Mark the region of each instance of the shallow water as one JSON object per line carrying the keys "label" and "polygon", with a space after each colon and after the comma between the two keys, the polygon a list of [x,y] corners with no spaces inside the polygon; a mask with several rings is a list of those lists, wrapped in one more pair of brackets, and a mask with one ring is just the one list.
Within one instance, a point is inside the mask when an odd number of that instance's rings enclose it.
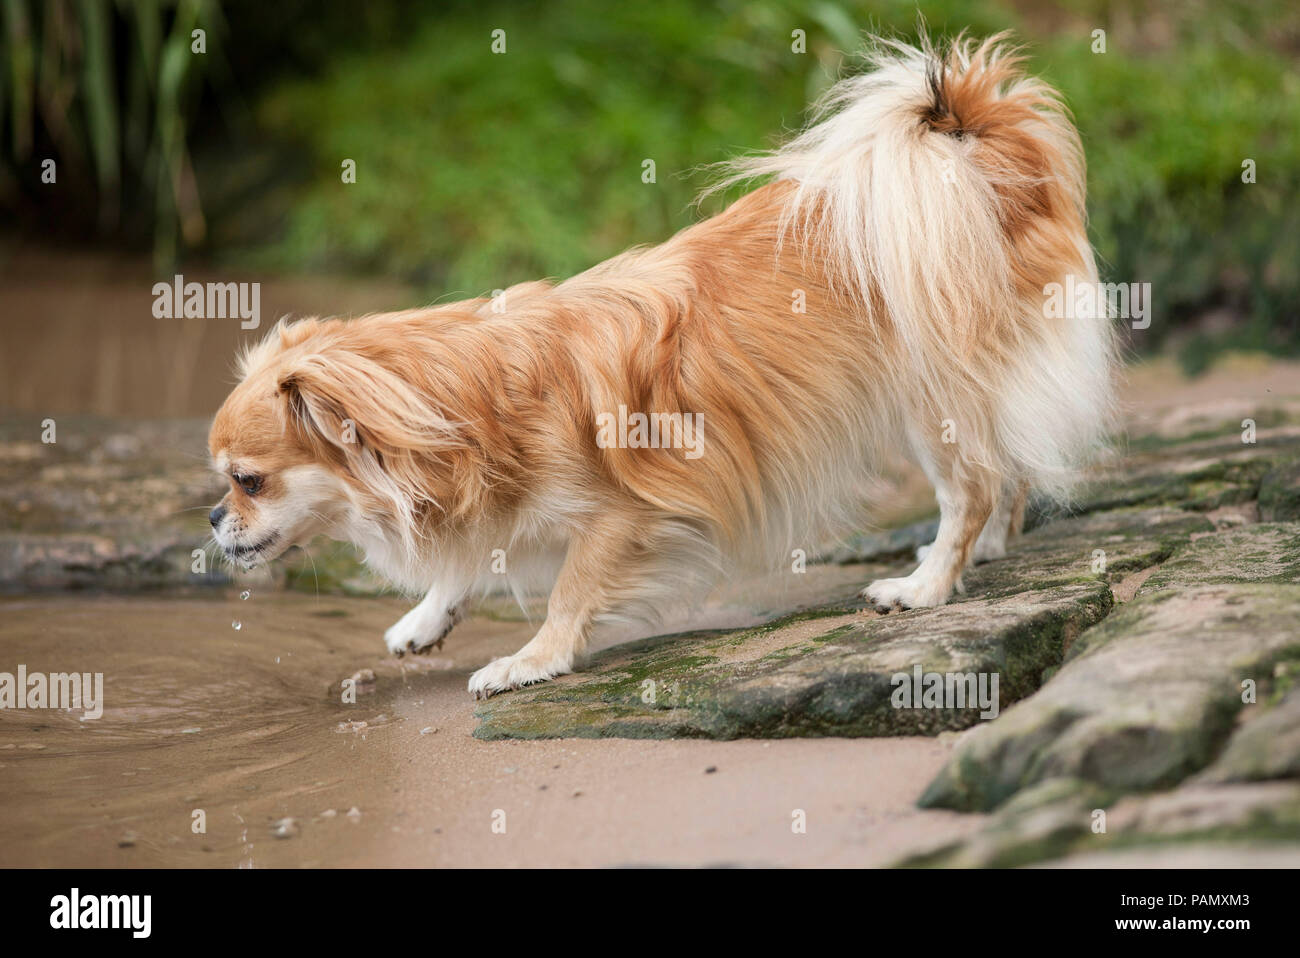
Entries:
{"label": "shallow water", "polygon": [[[9,601],[0,606],[4,621],[0,646],[9,672],[22,662],[30,672],[104,672],[104,711],[100,719],[84,721],[76,713],[48,710],[0,711],[0,774],[6,780],[0,857],[8,864],[37,864],[79,848],[74,859],[83,864],[257,864],[258,845],[269,838],[262,820],[295,797],[320,796],[312,811],[324,811],[337,790],[342,813],[363,799],[337,787],[348,780],[391,771],[366,745],[441,678],[449,680],[449,659],[386,661],[378,636],[406,607],[400,600],[320,600],[281,593],[242,603],[233,595],[219,599],[63,598]],[[467,639],[499,654],[528,637],[526,625],[485,621],[465,623]],[[377,668],[384,679],[362,687],[354,705],[342,702],[341,681],[365,667]],[[196,808],[206,812],[206,834],[191,831]],[[233,609],[244,627],[231,629]]]}
{"label": "shallow water", "polygon": [[[237,590],[194,598],[96,596],[23,598],[0,601],[0,671],[104,673],[103,715],[95,721],[56,709],[0,711],[0,866],[206,866],[221,867],[454,864],[610,864],[636,862],[880,862],[918,838],[964,831],[973,817],[916,811],[910,805],[947,753],[932,740],[692,742],[583,741],[481,742],[470,737],[475,723],[465,684],[471,670],[522,645],[534,631],[528,623],[475,616],[457,627],[440,654],[398,660],[385,655],[381,632],[408,608],[400,599],[355,599],[263,592],[241,602]],[[828,567],[804,587],[819,598],[855,585],[860,572],[850,567]],[[822,829],[802,842],[790,843],[790,809],[821,806]],[[756,618],[754,613],[714,606],[709,624]],[[343,702],[340,682],[368,668],[353,704]],[[492,830],[504,814],[507,832]]]}

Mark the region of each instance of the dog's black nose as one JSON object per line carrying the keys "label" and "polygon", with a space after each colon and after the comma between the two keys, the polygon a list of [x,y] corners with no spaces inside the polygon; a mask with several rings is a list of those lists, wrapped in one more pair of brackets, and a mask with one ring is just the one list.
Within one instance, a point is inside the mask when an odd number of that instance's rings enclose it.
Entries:
{"label": "dog's black nose", "polygon": [[210,512],[209,517],[211,525],[215,528],[223,519],[227,511],[225,505],[218,505]]}

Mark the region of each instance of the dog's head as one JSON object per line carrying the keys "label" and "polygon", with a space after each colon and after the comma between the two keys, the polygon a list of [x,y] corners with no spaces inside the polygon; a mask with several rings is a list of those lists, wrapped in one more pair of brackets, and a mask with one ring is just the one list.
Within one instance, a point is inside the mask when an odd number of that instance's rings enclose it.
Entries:
{"label": "dog's head", "polygon": [[320,534],[357,542],[418,536],[425,513],[456,496],[454,476],[456,432],[414,381],[420,367],[419,347],[382,323],[307,320],[280,326],[240,359],[241,380],[216,415],[208,442],[213,465],[229,483],[229,489],[209,514],[214,536],[227,557],[247,568],[268,561]]}

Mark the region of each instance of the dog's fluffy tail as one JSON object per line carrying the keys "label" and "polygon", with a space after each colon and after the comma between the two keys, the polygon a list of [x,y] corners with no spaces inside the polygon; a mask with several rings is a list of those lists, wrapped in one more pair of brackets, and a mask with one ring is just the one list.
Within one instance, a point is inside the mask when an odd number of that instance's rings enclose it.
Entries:
{"label": "dog's fluffy tail", "polygon": [[1079,466],[1112,426],[1114,336],[1105,320],[1049,318],[1044,302],[1049,283],[1096,283],[1096,268],[1085,230],[1085,168],[1079,138],[1055,91],[1020,71],[1021,57],[998,36],[978,45],[960,37],[943,50],[880,40],[867,56],[871,70],[836,83],[818,106],[814,123],[782,149],[734,163],[735,180],[768,174],[793,182],[781,230],[786,244],[793,236],[803,255],[824,264],[830,288],[853,300],[869,335],[864,344],[903,381],[915,385],[918,402],[902,414],[956,423],[964,457],[981,460],[1009,479],[1028,480],[1042,492],[1063,498]]}

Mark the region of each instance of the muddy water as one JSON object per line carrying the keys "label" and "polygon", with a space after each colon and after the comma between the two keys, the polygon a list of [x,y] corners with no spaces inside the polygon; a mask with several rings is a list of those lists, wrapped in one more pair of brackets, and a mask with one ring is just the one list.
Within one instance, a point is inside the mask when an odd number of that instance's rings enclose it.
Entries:
{"label": "muddy water", "polygon": [[[973,829],[980,818],[916,810],[912,803],[946,757],[946,746],[928,739],[706,742],[579,741],[483,742],[473,739],[473,703],[464,688],[470,670],[521,645],[533,632],[529,623],[476,616],[459,626],[439,655],[398,660],[385,656],[380,635],[407,607],[398,599],[349,599],[264,592],[243,600],[236,592],[199,598],[47,597],[0,602],[0,671],[104,672],[104,710],[98,721],[54,710],[0,710],[0,866],[276,866],[708,863],[883,864],[914,844]],[[821,597],[855,585],[861,570],[831,568],[807,588]],[[376,677],[359,685],[355,705],[342,702],[340,682],[366,668]],[[803,808],[812,824],[803,836],[790,832],[791,811]],[[755,613],[713,608],[712,623],[755,618]]]}
{"label": "muddy water", "polygon": [[0,409],[44,416],[87,413],[104,416],[197,417],[213,415],[232,385],[232,361],[239,347],[260,340],[282,315],[354,315],[415,305],[421,302],[410,288],[394,282],[363,278],[271,276],[197,265],[182,270],[186,282],[258,282],[260,314],[256,328],[245,328],[240,318],[155,318],[153,286],[157,280],[174,281],[174,275],[156,275],[146,256],[45,248],[0,236]]}

